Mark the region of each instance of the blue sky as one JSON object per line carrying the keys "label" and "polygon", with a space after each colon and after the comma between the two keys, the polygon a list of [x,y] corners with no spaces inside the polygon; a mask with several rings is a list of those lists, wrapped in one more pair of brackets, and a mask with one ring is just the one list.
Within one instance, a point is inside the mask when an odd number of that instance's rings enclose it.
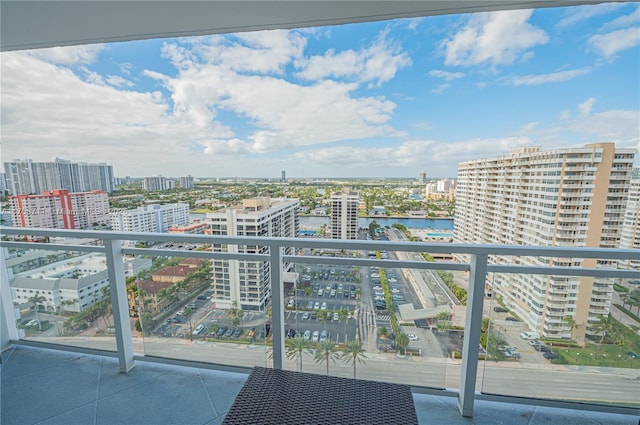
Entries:
{"label": "blue sky", "polygon": [[47,161],[57,157],[78,161],[111,163],[117,176],[184,175],[219,177],[279,177],[281,169],[290,177],[417,177],[423,170],[430,177],[454,177],[460,161],[507,155],[513,147],[569,148],[595,142],[614,142],[622,148],[640,149],[640,7],[638,3],[614,3],[592,6],[455,15],[338,26],[132,42],[2,53],[2,158]]}

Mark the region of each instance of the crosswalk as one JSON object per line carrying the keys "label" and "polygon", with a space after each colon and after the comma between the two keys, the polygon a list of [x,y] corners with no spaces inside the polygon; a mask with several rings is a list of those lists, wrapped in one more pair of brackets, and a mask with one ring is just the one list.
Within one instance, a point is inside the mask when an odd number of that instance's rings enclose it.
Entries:
{"label": "crosswalk", "polygon": [[376,320],[378,321],[389,322],[390,320],[390,315],[388,314],[380,314],[376,315]]}

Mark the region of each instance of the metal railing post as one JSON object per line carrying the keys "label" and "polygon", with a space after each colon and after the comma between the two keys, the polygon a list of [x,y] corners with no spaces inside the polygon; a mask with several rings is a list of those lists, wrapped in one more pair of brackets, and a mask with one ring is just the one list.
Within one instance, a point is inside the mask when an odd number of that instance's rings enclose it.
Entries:
{"label": "metal railing post", "polygon": [[283,263],[282,262],[282,247],[270,245],[270,272],[271,294],[272,318],[271,329],[272,333],[273,363],[274,368],[279,369],[284,369],[285,349],[284,308],[284,288],[282,276]]}
{"label": "metal railing post", "polygon": [[106,260],[113,314],[120,372],[126,373],[134,367],[134,357],[131,327],[124,269],[122,249],[122,242],[119,240],[104,240]]}
{"label": "metal railing post", "polygon": [[458,407],[461,415],[465,417],[472,417],[473,411],[478,363],[479,345],[481,332],[484,294],[487,271],[487,254],[476,254],[470,256],[470,272],[468,286],[467,304],[463,344],[460,389],[458,399]]}

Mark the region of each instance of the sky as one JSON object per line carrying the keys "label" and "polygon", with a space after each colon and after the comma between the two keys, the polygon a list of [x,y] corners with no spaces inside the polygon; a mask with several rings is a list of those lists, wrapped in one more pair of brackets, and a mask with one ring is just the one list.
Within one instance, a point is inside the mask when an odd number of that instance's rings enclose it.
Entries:
{"label": "sky", "polygon": [[105,162],[113,166],[116,177],[168,176],[278,178],[284,169],[289,178],[320,177],[416,177],[424,171],[428,177],[455,177],[459,162],[508,155],[511,148],[530,146],[552,149],[578,147],[588,143],[615,142],[617,147],[640,149],[640,3],[608,3],[600,5],[442,16],[334,26],[128,42],[0,53],[2,162],[20,158],[51,162],[56,157],[79,162]]}

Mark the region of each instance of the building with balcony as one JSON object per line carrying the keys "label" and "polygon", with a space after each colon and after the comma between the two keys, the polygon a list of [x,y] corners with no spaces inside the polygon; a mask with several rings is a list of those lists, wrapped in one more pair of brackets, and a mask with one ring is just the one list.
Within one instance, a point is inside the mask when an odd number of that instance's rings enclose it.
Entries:
{"label": "building with balcony", "polygon": [[189,206],[186,204],[177,203],[163,205],[153,204],[129,210],[115,210],[111,212],[111,221],[113,230],[132,232],[167,232],[169,228],[183,227],[189,223]]}
{"label": "building with balcony", "polygon": [[60,189],[66,190],[70,192],[82,192],[98,190],[110,193],[115,189],[115,181],[112,166],[104,163],[77,163],[57,158],[52,162],[35,162],[30,159],[22,160],[18,159],[4,163],[6,185],[9,193],[14,195],[23,194],[35,194]]}
{"label": "building with balcony", "polygon": [[182,227],[171,227],[166,231],[169,233],[176,233],[197,234],[204,234],[209,227],[207,223],[203,221],[195,220],[194,222]]}
{"label": "building with balcony", "polygon": [[[620,248],[631,248],[640,250],[640,167],[633,170],[629,188],[628,199],[624,219],[620,233]],[[637,260],[630,260],[619,262],[620,268],[640,270],[640,258]]]}
{"label": "building with balcony", "polygon": [[[219,212],[207,213],[206,219],[210,226],[209,234],[216,235],[267,237],[297,237],[299,228],[298,199],[260,197],[243,200],[241,204]],[[230,306],[236,303],[241,308],[247,310],[264,310],[271,300],[271,286],[268,262],[228,260],[214,260],[212,280],[212,301],[221,306]],[[252,246],[226,245],[215,244],[212,250],[220,252],[247,253],[268,253],[268,247],[251,245]],[[292,255],[295,251],[294,247],[286,247],[284,253]],[[290,271],[292,264],[284,264],[284,271]]]}
{"label": "building with balcony", "polygon": [[357,192],[348,190],[331,194],[331,210],[329,231],[331,239],[357,239],[358,231],[358,212],[359,198]]}
{"label": "building with balcony", "polygon": [[172,180],[162,176],[153,176],[151,177],[144,177],[143,182],[143,189],[147,191],[162,191],[172,189],[175,187],[175,182]]}
{"label": "building with balcony", "polygon": [[13,224],[18,227],[80,229],[85,229],[98,225],[107,227],[110,223],[109,205],[107,193],[98,190],[89,192],[70,193],[66,190],[55,190],[39,195],[30,195],[20,194],[9,198],[10,209]]}
{"label": "building with balcony", "polygon": [[[619,244],[635,151],[631,149],[617,149],[613,143],[600,143],[578,148],[544,152],[538,148],[513,149],[510,156],[459,163],[456,193],[455,243],[616,248]],[[582,278],[566,276],[522,275],[495,274],[491,290],[503,299],[505,304],[528,324],[530,328],[552,338],[571,338],[584,343],[585,334],[593,334],[592,326],[602,316],[609,316],[613,278]],[[540,264],[550,262],[558,266],[615,267],[614,262],[578,259],[544,260],[533,258],[504,258],[493,257],[492,261],[519,264]]]}
{"label": "building with balcony", "polygon": [[179,180],[180,188],[185,189],[190,189],[194,188],[194,180],[193,176],[189,175],[187,176],[181,176]]}

